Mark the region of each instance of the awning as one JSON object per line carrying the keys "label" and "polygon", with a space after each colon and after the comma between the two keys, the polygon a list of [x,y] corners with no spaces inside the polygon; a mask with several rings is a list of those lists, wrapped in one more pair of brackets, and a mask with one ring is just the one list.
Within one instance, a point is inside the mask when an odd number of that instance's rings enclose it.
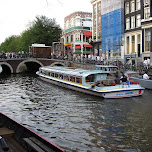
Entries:
{"label": "awning", "polygon": [[68,45],[67,48],[70,48],[71,46],[72,45]]}
{"label": "awning", "polygon": [[72,43],[66,43],[65,46],[73,45],[72,44]]}
{"label": "awning", "polygon": [[76,45],[75,48],[77,49],[81,49],[81,46],[80,45]]}
{"label": "awning", "polygon": [[90,31],[83,31],[83,34],[87,36],[92,36],[92,32]]}
{"label": "awning", "polygon": [[92,48],[93,46],[89,44],[87,45],[88,44],[84,44],[84,47],[88,47]]}

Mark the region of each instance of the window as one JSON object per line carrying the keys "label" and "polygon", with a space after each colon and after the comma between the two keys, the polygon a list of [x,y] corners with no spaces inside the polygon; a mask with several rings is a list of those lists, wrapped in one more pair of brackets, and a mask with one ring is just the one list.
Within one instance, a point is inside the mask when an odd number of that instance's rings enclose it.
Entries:
{"label": "window", "polygon": [[146,19],[150,18],[150,7],[146,7],[145,9],[144,7],[144,19]]}
{"label": "window", "polygon": [[71,42],[73,42],[73,35],[71,35]]}
{"label": "window", "polygon": [[59,74],[59,78],[62,79],[63,79],[63,75],[61,74]]}
{"label": "window", "polygon": [[150,0],[144,0],[144,6],[146,6],[150,4]]}
{"label": "window", "polygon": [[68,37],[67,35],[66,42],[67,44],[68,42]]}
{"label": "window", "polygon": [[136,17],[136,27],[140,27],[141,25],[141,15],[139,13]]}
{"label": "window", "polygon": [[140,0],[137,0],[136,3],[136,10],[140,10],[141,8],[141,4]]}
{"label": "window", "polygon": [[98,19],[98,25],[101,25],[101,16],[99,16]]}
{"label": "window", "polygon": [[81,26],[81,19],[80,18],[76,18],[75,26]]}
{"label": "window", "polygon": [[125,13],[128,14],[129,14],[129,2],[127,2],[125,6]]}
{"label": "window", "polygon": [[134,12],[135,10],[135,4],[134,0],[131,0],[131,12]]}
{"label": "window", "polygon": [[129,35],[127,38],[127,54],[129,54]]}
{"label": "window", "polygon": [[132,53],[135,53],[135,36],[132,36]]}
{"label": "window", "polygon": [[151,33],[150,29],[146,29],[145,32],[145,51],[150,51],[151,49]]}
{"label": "window", "polygon": [[96,28],[96,19],[94,19],[94,25]]}
{"label": "window", "polygon": [[131,19],[131,28],[135,28],[135,16],[132,16]]}
{"label": "window", "polygon": [[69,27],[69,21],[66,21],[66,29],[70,28]]}
{"label": "window", "polygon": [[79,41],[80,39],[80,34],[75,34],[76,41]]}
{"label": "window", "polygon": [[94,5],[94,12],[93,10],[95,16],[96,12],[96,5]]}
{"label": "window", "polygon": [[137,36],[137,43],[140,44],[141,42],[141,35],[139,33]]}
{"label": "window", "polygon": [[129,30],[130,28],[130,18],[126,18],[126,30]]}
{"label": "window", "polygon": [[71,27],[74,27],[74,19],[72,17],[71,22]]}
{"label": "window", "polygon": [[69,76],[65,75],[64,76],[64,80],[70,81],[69,80]]}
{"label": "window", "polygon": [[101,4],[99,2],[98,7],[98,13],[102,12],[101,11]]}
{"label": "window", "polygon": [[78,83],[82,84],[82,78],[80,77],[76,77],[76,83]]}
{"label": "window", "polygon": [[70,76],[70,81],[75,82],[75,77],[74,76]]}

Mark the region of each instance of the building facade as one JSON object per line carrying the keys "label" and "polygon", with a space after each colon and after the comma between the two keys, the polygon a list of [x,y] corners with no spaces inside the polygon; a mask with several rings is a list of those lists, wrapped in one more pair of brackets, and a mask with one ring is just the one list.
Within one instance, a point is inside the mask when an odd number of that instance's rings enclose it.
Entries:
{"label": "building facade", "polygon": [[124,55],[125,63],[131,59],[134,62],[141,61],[142,57],[142,45],[143,47],[142,40],[142,36],[141,19],[142,12],[141,5],[141,0],[125,0],[124,6],[125,8],[125,19],[124,17],[125,25],[125,53]]}
{"label": "building facade", "polygon": [[118,1],[110,0],[102,0],[101,7],[101,33],[102,43],[101,41],[102,47],[102,53],[105,57],[105,59],[112,60],[117,60],[115,59],[123,60],[124,56],[124,17],[124,0],[116,0]]}
{"label": "building facade", "polygon": [[152,36],[152,1],[150,0],[125,0],[125,59],[126,63],[129,59],[135,60],[135,62],[142,62],[149,57],[150,58],[152,58],[152,42],[151,44]]}
{"label": "building facade", "polygon": [[69,15],[64,18],[64,36],[65,54],[69,59],[74,58],[81,58],[81,60],[84,56],[86,57],[91,54],[92,54],[92,45],[90,45],[90,42],[92,38],[92,13],[84,12],[75,12]]}
{"label": "building facade", "polygon": [[92,19],[92,43],[91,43],[93,47],[93,52],[94,56],[101,56],[101,0],[91,0],[92,8],[93,8]]}
{"label": "building facade", "polygon": [[142,12],[141,16],[141,20],[142,36],[142,58],[143,60],[147,58],[148,56],[151,60],[152,63],[152,0],[141,0],[141,6],[142,6],[141,8]]}

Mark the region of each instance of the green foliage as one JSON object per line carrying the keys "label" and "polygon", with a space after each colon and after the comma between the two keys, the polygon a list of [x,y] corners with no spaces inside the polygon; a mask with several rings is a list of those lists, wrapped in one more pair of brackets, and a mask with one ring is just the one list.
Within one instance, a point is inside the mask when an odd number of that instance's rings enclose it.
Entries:
{"label": "green foliage", "polygon": [[18,44],[19,36],[12,36],[8,38],[6,38],[6,40],[1,44],[0,49],[1,51],[6,52],[17,52],[18,48],[17,50],[18,46]]}
{"label": "green foliage", "polygon": [[56,22],[55,19],[50,19],[44,16],[37,16],[35,20],[31,23],[27,30],[26,30],[19,36],[11,36],[7,38],[6,39],[0,46],[0,51],[7,52],[18,52],[23,50],[24,52],[28,52],[29,50],[29,46],[30,46],[34,43],[44,44],[48,46],[51,46],[52,44],[52,42],[56,42],[59,41],[62,31],[60,27]]}

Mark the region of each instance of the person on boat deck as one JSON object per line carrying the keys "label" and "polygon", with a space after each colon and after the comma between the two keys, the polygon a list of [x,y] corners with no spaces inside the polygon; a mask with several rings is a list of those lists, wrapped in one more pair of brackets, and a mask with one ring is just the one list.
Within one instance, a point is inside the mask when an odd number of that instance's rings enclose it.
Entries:
{"label": "person on boat deck", "polygon": [[120,84],[120,79],[117,75],[116,78],[114,80],[116,84]]}
{"label": "person on boat deck", "polygon": [[122,83],[122,84],[126,84],[127,82],[127,78],[122,71],[121,76],[121,78],[120,79]]}
{"label": "person on boat deck", "polygon": [[146,71],[145,72],[143,76],[143,79],[149,79],[149,77]]}
{"label": "person on boat deck", "polygon": [[115,78],[116,76],[116,78],[120,78],[121,76],[120,72],[118,68],[116,68]]}

